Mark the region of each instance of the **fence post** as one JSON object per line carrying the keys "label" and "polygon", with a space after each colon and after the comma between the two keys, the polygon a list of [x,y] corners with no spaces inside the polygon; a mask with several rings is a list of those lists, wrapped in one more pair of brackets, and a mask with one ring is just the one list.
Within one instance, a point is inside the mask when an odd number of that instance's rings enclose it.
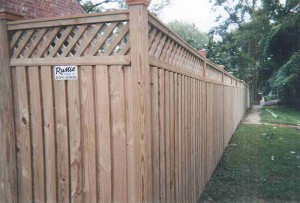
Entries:
{"label": "fence post", "polygon": [[152,0],[125,0],[129,6],[130,45],[131,65],[129,72],[131,78],[130,97],[128,103],[129,118],[128,119],[133,144],[132,148],[134,160],[130,161],[129,166],[132,162],[134,166],[130,166],[130,170],[128,176],[128,202],[150,202],[152,197],[152,187],[151,152],[151,114],[150,75],[149,58],[148,25],[148,12],[147,8]]}
{"label": "fence post", "polygon": [[4,11],[0,11],[0,202],[17,202],[17,186],[16,165],[15,136],[14,121],[13,98],[12,81],[11,77],[10,64],[9,39],[7,35],[7,21],[11,20],[15,20],[21,17],[20,16]]}
{"label": "fence post", "polygon": [[208,51],[204,49],[202,49],[197,52],[204,57],[204,62],[203,66],[202,75],[205,79],[206,77],[206,72],[207,58]]}

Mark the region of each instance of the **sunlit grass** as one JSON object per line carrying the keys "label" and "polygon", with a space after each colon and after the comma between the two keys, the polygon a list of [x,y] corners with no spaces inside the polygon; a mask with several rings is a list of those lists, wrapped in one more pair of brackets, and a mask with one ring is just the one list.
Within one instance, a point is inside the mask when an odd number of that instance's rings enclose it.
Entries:
{"label": "sunlit grass", "polygon": [[[300,111],[296,111],[296,110],[279,106],[266,106],[268,107],[264,107],[261,113],[261,121],[267,123],[284,124],[295,125],[300,124]],[[271,115],[272,114],[265,110],[268,109],[272,112],[276,114],[279,117],[277,118],[275,117]]]}

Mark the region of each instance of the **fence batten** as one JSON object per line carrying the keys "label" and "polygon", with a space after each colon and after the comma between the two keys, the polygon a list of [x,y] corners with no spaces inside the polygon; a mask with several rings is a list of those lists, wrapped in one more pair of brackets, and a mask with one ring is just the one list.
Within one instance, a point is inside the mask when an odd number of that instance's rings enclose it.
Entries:
{"label": "fence batten", "polygon": [[[224,70],[224,68],[208,60],[202,49],[200,54],[146,10],[151,0],[127,0],[129,10],[55,18],[6,22],[6,19],[14,19],[12,14],[0,14],[0,193],[0,202],[192,202],[196,202],[213,172],[238,124],[249,105],[249,87]],[[77,74],[74,80],[57,80],[54,74],[63,73],[54,71],[55,66],[75,67]]]}

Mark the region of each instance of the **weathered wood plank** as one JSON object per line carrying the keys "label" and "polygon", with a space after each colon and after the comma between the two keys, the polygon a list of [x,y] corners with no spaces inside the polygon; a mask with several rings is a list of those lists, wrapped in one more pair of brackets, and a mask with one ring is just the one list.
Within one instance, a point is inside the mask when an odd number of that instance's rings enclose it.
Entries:
{"label": "weathered wood plank", "polygon": [[54,81],[54,91],[55,113],[56,141],[57,175],[57,202],[70,202],[70,191],[69,184],[70,186],[69,161],[69,151],[68,153],[69,146],[67,116],[67,107],[66,90],[65,81]]}
{"label": "weathered wood plank", "polygon": [[45,190],[44,186],[45,184],[44,179],[45,181],[44,172],[44,137],[42,127],[42,116],[40,88],[39,67],[28,67],[28,82],[30,113],[31,132],[32,142],[32,147],[33,181],[33,191],[34,201],[39,202],[45,202]]}
{"label": "weathered wood plank", "polygon": [[111,138],[110,107],[109,81],[108,70],[108,66],[96,66],[95,75],[95,99],[96,117],[97,139],[97,165],[98,181],[98,201],[103,202],[112,202],[112,161],[111,146],[112,142]]}
{"label": "weathered wood plank", "polygon": [[18,201],[31,202],[33,202],[32,179],[32,170],[31,147],[30,125],[29,111],[27,81],[26,72],[25,67],[14,67],[12,72],[13,74],[14,96],[15,119],[16,137],[17,158],[18,176],[17,182],[18,188]]}
{"label": "weathered wood plank", "polygon": [[147,6],[143,4],[131,4],[128,0],[129,6],[130,42],[131,46],[130,50],[131,62],[133,86],[133,101],[131,105],[135,108],[135,112],[131,112],[133,119],[129,122],[134,122],[134,142],[136,150],[136,167],[134,180],[136,187],[136,202],[151,201],[152,193],[151,148],[151,99],[149,99],[149,95],[151,95],[150,82],[149,53],[148,30],[148,13]]}
{"label": "weathered wood plank", "polygon": [[83,200],[87,202],[97,202],[97,184],[96,161],[96,147],[95,124],[95,108],[94,99],[93,84],[94,86],[93,79],[93,66],[80,66],[80,102],[82,129],[81,129],[83,141]]}
{"label": "weathered wood plank", "polygon": [[160,201],[162,202],[166,202],[166,160],[165,156],[166,152],[166,148],[165,129],[165,72],[163,69],[159,69],[159,123],[160,129],[159,127],[160,137],[160,164]]}
{"label": "weathered wood plank", "polygon": [[106,12],[94,14],[88,14],[74,16],[58,17],[41,19],[29,20],[24,20],[13,22],[8,23],[8,30],[17,30],[33,28],[42,28],[47,27],[64,26],[68,25],[87,24],[100,23],[105,22],[124,21],[128,20],[129,16],[128,15],[128,11],[122,11],[118,13],[117,14],[115,10],[114,12],[109,12],[111,13]]}
{"label": "weathered wood plank", "polygon": [[46,58],[17,58],[19,59],[12,58],[10,61],[11,66],[43,66],[64,65],[129,65],[130,63],[130,57],[128,56],[121,56],[117,55],[119,56],[102,56],[80,57],[68,57]]}
{"label": "weathered wood plank", "polygon": [[166,149],[165,153],[166,163],[166,202],[171,202],[171,145],[170,140],[171,136],[170,127],[170,74],[167,70],[165,73],[165,118],[165,142]]}
{"label": "weathered wood plank", "polygon": [[67,81],[67,92],[68,114],[68,122],[70,150],[70,180],[71,188],[70,186],[71,197],[71,201],[75,203],[82,201],[82,196],[83,192],[82,190],[83,182],[83,178],[82,176],[83,172],[82,168],[83,164],[82,157],[83,146],[81,132],[81,126],[80,91],[79,83],[78,79],[73,81]]}
{"label": "weathered wood plank", "polygon": [[157,202],[159,202],[159,198],[160,194],[159,195],[160,184],[159,180],[160,176],[159,169],[160,149],[160,145],[159,118],[159,85],[158,70],[156,67],[152,67],[151,70],[151,95],[152,117],[152,168],[152,174],[153,172],[152,181],[152,187],[153,196],[152,201]]}
{"label": "weathered wood plank", "polygon": [[127,143],[126,136],[126,124],[125,117],[126,119],[125,108],[124,83],[123,74],[123,70],[121,66],[116,67],[109,67],[110,89],[111,112],[111,116],[112,144],[113,150],[112,148],[113,164],[113,202],[127,202],[127,169],[126,156],[127,152],[126,143]]}
{"label": "weathered wood plank", "polygon": [[174,75],[171,71],[169,74],[169,78],[170,104],[169,110],[170,116],[169,115],[170,130],[170,150],[170,188],[171,192],[170,196],[171,202],[175,202],[175,194],[176,190],[175,186],[176,182],[175,170],[175,96],[174,91],[175,93]]}
{"label": "weathered wood plank", "polygon": [[57,201],[56,186],[56,156],[55,147],[56,143],[55,134],[54,109],[53,96],[53,85],[52,80],[51,67],[50,66],[46,67],[41,67],[41,92],[42,96],[43,116],[44,141],[45,145],[45,182],[46,198],[46,202],[53,202]]}

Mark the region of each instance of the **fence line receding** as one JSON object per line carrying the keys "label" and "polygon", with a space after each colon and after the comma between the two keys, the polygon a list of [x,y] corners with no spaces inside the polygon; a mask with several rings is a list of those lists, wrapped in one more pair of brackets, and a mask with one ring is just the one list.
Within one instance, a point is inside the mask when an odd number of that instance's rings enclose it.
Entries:
{"label": "fence line receding", "polygon": [[[0,49],[3,60],[1,68],[9,79],[2,81],[6,88],[0,88],[1,94],[7,92],[7,98],[2,96],[1,112],[11,112],[14,119],[1,117],[0,128],[2,135],[0,169],[0,187],[7,188],[0,193],[0,202],[196,202],[213,172],[223,152],[245,111],[249,106],[248,86],[201,55],[155,17],[148,13],[146,4],[130,4],[135,1],[129,1],[129,10],[123,11],[36,20],[21,20],[8,22],[0,19],[0,25],[7,28],[7,39]],[[78,80],[54,80],[53,67],[60,65],[78,65]]]}

